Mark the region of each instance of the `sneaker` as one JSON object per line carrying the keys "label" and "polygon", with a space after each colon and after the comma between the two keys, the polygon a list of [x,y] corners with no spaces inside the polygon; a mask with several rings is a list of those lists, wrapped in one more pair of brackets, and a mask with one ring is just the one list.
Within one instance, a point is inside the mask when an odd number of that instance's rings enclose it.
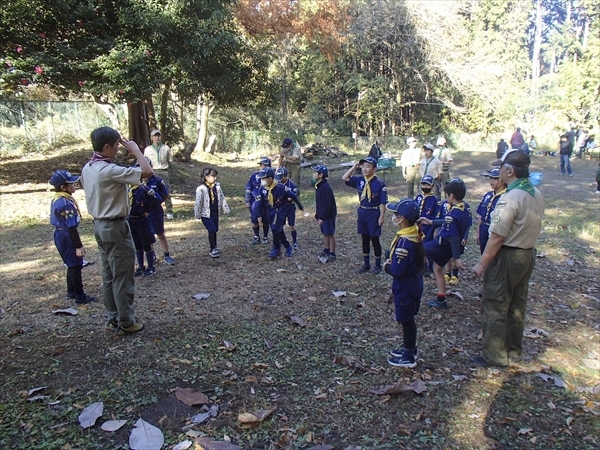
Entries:
{"label": "sneaker", "polygon": [[410,354],[407,350],[403,350],[402,355],[398,357],[387,358],[387,363],[395,367],[412,368],[416,367],[417,363],[415,359],[414,355]]}
{"label": "sneaker", "polygon": [[153,267],[151,268],[149,268],[142,273],[142,277],[149,277],[155,274],[156,273],[156,269]]}
{"label": "sneaker", "polygon": [[449,282],[450,278],[451,278],[450,274],[444,274],[444,276],[445,282]]}
{"label": "sneaker", "polygon": [[285,253],[287,258],[288,257],[292,257],[293,255],[293,249],[290,245],[290,247],[287,247]]}
{"label": "sneaker", "polygon": [[596,195],[597,194],[600,194],[600,190],[595,190]]}
{"label": "sneaker", "polygon": [[268,237],[263,237],[262,240],[262,244],[268,244],[269,242],[269,241]]}
{"label": "sneaker", "polygon": [[174,217],[172,213],[167,213],[166,215],[166,219],[169,220],[173,220]]}
{"label": "sneaker", "polygon": [[456,285],[459,283],[459,279],[455,276],[451,276],[449,280],[447,281],[449,285],[455,286]]}
{"label": "sneaker", "polygon": [[80,299],[76,299],[75,302],[78,305],[80,305],[92,303],[97,301],[98,300],[94,297],[88,296],[87,294],[83,294],[82,298]]}
{"label": "sneaker", "polygon": [[298,251],[299,249],[299,248],[297,243],[293,243],[292,247],[294,251]]}
{"label": "sneaker", "polygon": [[255,245],[260,244],[261,242],[260,238],[259,236],[255,236],[254,235],[252,244]]}
{"label": "sneaker", "polygon": [[328,262],[329,258],[329,255],[328,255],[323,252],[319,252],[317,256],[319,261],[324,264]]}
{"label": "sneaker", "polygon": [[569,177],[573,177],[573,174],[569,174]]}
{"label": "sneaker", "polygon": [[280,249],[273,247],[269,253],[268,256],[269,258],[273,259],[277,258],[280,254]]}
{"label": "sneaker", "polygon": [[336,261],[336,255],[334,254],[329,254],[327,258],[328,263],[329,262],[333,262]]}
{"label": "sneaker", "polygon": [[444,309],[448,309],[447,301],[439,302],[438,303],[437,299],[427,302],[427,305],[434,308]]}
{"label": "sneaker", "polygon": [[377,265],[373,267],[371,271],[372,274],[380,274],[382,271],[382,266],[378,265]]}
{"label": "sneaker", "polygon": [[164,260],[168,265],[173,265],[175,264],[175,260],[170,256],[166,256],[165,255]]}
{"label": "sneaker", "polygon": [[358,270],[358,273],[364,273],[368,272],[371,268],[370,265],[363,264]]}
{"label": "sneaker", "polygon": [[[392,350],[389,352],[391,356],[396,357],[402,357],[404,351],[405,353],[406,349],[402,348],[398,349]],[[415,359],[418,358],[418,349],[416,346],[415,349],[413,353]]]}
{"label": "sneaker", "polygon": [[213,258],[217,258],[220,257],[220,251],[219,253],[218,249],[214,248],[215,249],[211,249],[208,254]]}
{"label": "sneaker", "polygon": [[145,266],[137,266],[139,267],[135,270],[134,275],[136,277],[143,275],[146,269]]}
{"label": "sneaker", "polygon": [[141,331],[144,330],[145,326],[143,324],[139,323],[135,323],[128,327],[124,327],[120,326],[117,331],[118,336],[119,335],[127,335],[136,333]]}

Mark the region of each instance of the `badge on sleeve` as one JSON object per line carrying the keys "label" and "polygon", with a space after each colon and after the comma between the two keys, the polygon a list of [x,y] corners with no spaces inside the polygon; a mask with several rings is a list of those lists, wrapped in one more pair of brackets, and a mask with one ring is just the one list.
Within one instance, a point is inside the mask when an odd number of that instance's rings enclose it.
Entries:
{"label": "badge on sleeve", "polygon": [[401,248],[396,248],[395,253],[397,257],[398,260],[400,261],[407,256],[408,256],[408,252],[409,253],[407,249],[403,248],[399,247]]}

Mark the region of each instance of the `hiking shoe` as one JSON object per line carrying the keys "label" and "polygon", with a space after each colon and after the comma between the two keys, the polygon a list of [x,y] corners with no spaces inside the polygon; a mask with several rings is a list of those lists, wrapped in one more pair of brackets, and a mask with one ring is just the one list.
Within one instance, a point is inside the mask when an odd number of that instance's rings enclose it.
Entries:
{"label": "hiking shoe", "polygon": [[268,244],[269,242],[269,241],[268,237],[263,237],[262,240],[262,244]]}
{"label": "hiking shoe", "polygon": [[294,251],[298,251],[299,249],[299,248],[297,243],[293,243],[292,247]]}
{"label": "hiking shoe", "polygon": [[328,262],[329,258],[328,255],[323,252],[321,252],[317,254],[318,261],[324,264]]}
{"label": "hiking shoe", "polygon": [[117,329],[118,327],[118,319],[116,318],[110,318],[107,323],[107,328],[113,329]]}
{"label": "hiking shoe", "polygon": [[368,272],[371,268],[370,265],[363,264],[358,270],[358,273],[364,273]]}
{"label": "hiking shoe", "polygon": [[169,265],[173,265],[175,264],[175,260],[170,256],[164,256],[164,261]]}
{"label": "hiking shoe", "polygon": [[378,265],[377,265],[373,267],[371,271],[372,274],[380,274],[382,271],[382,266]]}
{"label": "hiking shoe", "polygon": [[292,257],[293,255],[293,249],[290,245],[290,247],[287,247],[286,250],[285,255],[286,253],[286,257]]}
{"label": "hiking shoe", "polygon": [[268,256],[269,258],[273,259],[277,258],[280,254],[280,249],[273,247],[269,253]]}
{"label": "hiking shoe", "polygon": [[[398,349],[392,350],[389,352],[391,356],[396,357],[402,357],[403,355],[407,350],[403,348]],[[418,349],[416,346],[415,349],[413,353],[415,360],[418,356]]]}
{"label": "hiking shoe", "polygon": [[153,267],[151,268],[149,268],[142,273],[142,277],[149,277],[155,274],[156,273],[156,269]]}
{"label": "hiking shoe", "polygon": [[459,283],[459,279],[455,276],[451,276],[449,280],[446,282],[450,285],[454,286],[458,284]]}
{"label": "hiking shoe", "polygon": [[437,299],[427,302],[427,305],[434,308],[444,309],[448,309],[448,306],[446,301],[440,302],[436,301],[438,300]]}
{"label": "hiking shoe", "polygon": [[142,276],[146,269],[145,266],[137,266],[139,267],[135,270],[134,275],[135,277]]}
{"label": "hiking shoe", "polygon": [[92,303],[97,301],[98,300],[94,297],[88,296],[87,294],[83,294],[82,298],[78,299],[75,300],[75,303],[79,305],[87,304]]}
{"label": "hiking shoe", "polygon": [[261,242],[260,238],[259,236],[255,236],[254,235],[252,244],[255,245],[260,244]]}
{"label": "hiking shoe", "polygon": [[449,282],[449,281],[451,277],[451,275],[449,274],[444,274],[444,278],[445,282]]}
{"label": "hiking shoe", "polygon": [[143,324],[139,323],[135,323],[128,327],[124,327],[120,326],[117,331],[118,336],[119,335],[127,335],[136,333],[141,331],[144,330],[145,326]]}
{"label": "hiking shoe", "polygon": [[398,357],[387,358],[387,363],[395,367],[412,368],[416,367],[417,363],[415,359],[414,355],[410,354],[407,350],[403,350],[402,355]]}
{"label": "hiking shoe", "polygon": [[486,368],[493,367],[503,369],[501,368],[505,368],[508,366],[497,365],[489,363],[483,356],[477,356],[469,358],[469,361],[471,364]]}
{"label": "hiking shoe", "polygon": [[167,213],[166,215],[166,219],[169,220],[173,220],[174,217],[172,213]]}
{"label": "hiking shoe", "polygon": [[219,253],[218,249],[214,248],[215,249],[211,249],[208,254],[213,258],[217,258],[220,257],[220,251]]}

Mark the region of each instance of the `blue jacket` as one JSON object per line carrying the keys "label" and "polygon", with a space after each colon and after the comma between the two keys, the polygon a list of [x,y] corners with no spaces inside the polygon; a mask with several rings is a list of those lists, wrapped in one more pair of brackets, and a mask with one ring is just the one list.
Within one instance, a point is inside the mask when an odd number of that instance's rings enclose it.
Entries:
{"label": "blue jacket", "polygon": [[244,203],[248,203],[252,204],[256,200],[257,200],[260,195],[260,191],[262,187],[261,184],[261,179],[259,175],[260,172],[256,172],[251,175],[245,187],[245,192]]}
{"label": "blue jacket", "polygon": [[163,201],[162,196],[145,184],[141,184],[135,187],[130,190],[130,202],[131,208],[130,213],[130,217],[135,218],[139,217],[161,205]]}
{"label": "blue jacket", "polygon": [[326,179],[324,179],[315,185],[315,194],[316,206],[315,219],[320,220],[330,220],[336,217],[337,213],[337,208],[335,198],[331,187]]}

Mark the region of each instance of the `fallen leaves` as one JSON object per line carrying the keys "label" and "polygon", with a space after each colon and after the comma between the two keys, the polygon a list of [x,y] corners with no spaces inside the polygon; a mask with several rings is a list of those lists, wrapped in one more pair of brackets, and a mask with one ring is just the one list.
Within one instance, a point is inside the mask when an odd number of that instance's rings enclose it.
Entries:
{"label": "fallen leaves", "polygon": [[376,388],[369,391],[370,392],[377,395],[392,395],[404,392],[412,391],[419,395],[426,391],[427,387],[423,381],[419,378],[414,381],[408,385],[401,381],[393,385],[387,385]]}
{"label": "fallen leaves", "polygon": [[97,419],[102,416],[104,407],[103,402],[96,402],[86,407],[80,414],[78,418],[81,427],[85,429],[90,427],[94,425]]}
{"label": "fallen leaves", "polygon": [[209,438],[204,437],[200,437],[195,439],[195,443],[199,446],[199,450],[242,450],[242,448],[229,442],[223,441],[215,441]]}
{"label": "fallen leaves", "polygon": [[133,429],[129,437],[129,447],[133,450],[160,450],[164,443],[164,435],[158,428],[140,418],[135,424]]}
{"label": "fallen leaves", "polygon": [[537,373],[536,375],[545,381],[553,380],[555,386],[563,388],[566,388],[567,386],[563,379],[557,376],[554,376],[542,373]]}
{"label": "fallen leaves", "polygon": [[56,309],[51,311],[53,315],[54,314],[61,314],[66,315],[77,316],[78,314],[78,310],[72,307],[68,307],[70,308],[62,309]]}
{"label": "fallen leaves", "polygon": [[266,410],[257,410],[252,413],[242,413],[238,415],[238,419],[243,429],[253,428],[259,424],[267,418],[272,415],[272,413],[276,411],[277,407],[273,407],[272,409]]}
{"label": "fallen leaves", "polygon": [[177,399],[186,405],[192,407],[190,406],[203,405],[209,403],[209,398],[204,394],[192,388],[175,388],[175,394]]}
{"label": "fallen leaves", "polygon": [[219,348],[223,348],[229,351],[230,352],[234,352],[232,351],[236,350],[237,346],[226,340],[223,340],[223,347],[221,347]]}
{"label": "fallen leaves", "polygon": [[193,298],[197,300],[202,300],[210,297],[211,294],[209,293],[197,293],[199,294],[192,295],[192,299]]}
{"label": "fallen leaves", "polygon": [[110,432],[114,432],[120,429],[126,422],[127,424],[127,420],[110,420],[105,422],[101,425],[101,429],[104,431]]}
{"label": "fallen leaves", "polygon": [[289,315],[288,317],[292,323],[296,324],[302,328],[306,326],[307,324],[306,319],[305,321],[302,317],[294,315]]}

